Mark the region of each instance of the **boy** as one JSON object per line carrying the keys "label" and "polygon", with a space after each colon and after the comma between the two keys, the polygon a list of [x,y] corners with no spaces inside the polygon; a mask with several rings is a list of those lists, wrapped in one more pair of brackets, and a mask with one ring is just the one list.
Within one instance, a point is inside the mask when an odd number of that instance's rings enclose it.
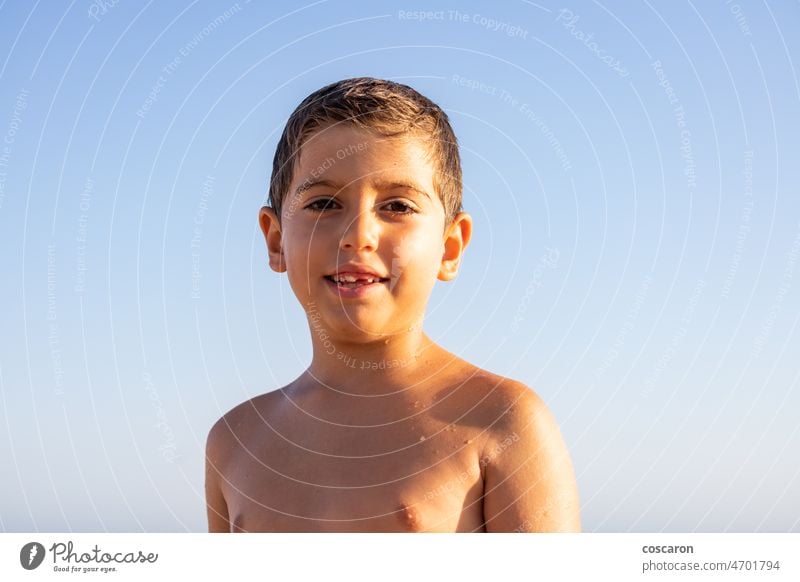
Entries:
{"label": "boy", "polygon": [[212,427],[207,441],[206,488],[209,532],[421,531],[464,532],[579,531],[579,501],[572,466],[556,424],[542,401],[526,385],[480,370],[437,345],[421,330],[426,305],[436,279],[453,280],[471,235],[472,220],[461,208],[461,169],[457,143],[445,112],[408,86],[371,78],[343,80],[316,91],[302,102],[288,120],[275,154],[268,206],[262,208],[259,217],[272,270],[285,273],[309,320],[313,350],[311,366],[285,388],[255,397],[229,411]]}

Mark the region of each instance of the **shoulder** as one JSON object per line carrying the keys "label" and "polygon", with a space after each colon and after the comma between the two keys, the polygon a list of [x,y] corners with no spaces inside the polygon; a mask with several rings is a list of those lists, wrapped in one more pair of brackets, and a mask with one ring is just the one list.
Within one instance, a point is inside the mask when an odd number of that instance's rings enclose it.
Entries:
{"label": "shoulder", "polygon": [[246,448],[254,426],[253,418],[257,418],[258,411],[269,407],[270,399],[262,395],[237,405],[219,418],[213,425],[209,431],[206,442],[205,477],[205,489],[208,525],[208,532],[224,532],[231,531],[230,513],[228,504],[231,498],[232,490],[228,485],[232,470],[241,458],[241,452]]}
{"label": "shoulder", "polygon": [[255,427],[259,424],[258,420],[268,414],[279,405],[280,397],[279,390],[260,395],[238,404],[220,417],[213,425],[209,431],[206,442],[206,452],[210,459],[219,459],[230,454],[247,440]]}
{"label": "shoulder", "polygon": [[473,376],[473,386],[482,400],[481,410],[487,422],[486,428],[488,432],[495,435],[504,434],[510,430],[523,429],[535,422],[545,422],[549,420],[549,412],[545,403],[533,389],[523,382],[494,374],[479,369]]}
{"label": "shoulder", "polygon": [[484,431],[479,454],[484,468],[497,463],[502,456],[509,458],[513,455],[499,455],[513,448],[516,453],[525,457],[546,451],[553,453],[563,450],[563,442],[557,421],[544,401],[535,390],[523,382],[482,371],[481,375],[474,389],[483,400],[479,410],[479,421]]}
{"label": "shoulder", "polygon": [[480,389],[486,392],[486,405],[483,410],[486,439],[481,443],[480,464],[484,480],[484,514],[488,531],[580,531],[579,500],[572,462],[557,423],[545,403],[533,389],[519,381],[495,376]]}

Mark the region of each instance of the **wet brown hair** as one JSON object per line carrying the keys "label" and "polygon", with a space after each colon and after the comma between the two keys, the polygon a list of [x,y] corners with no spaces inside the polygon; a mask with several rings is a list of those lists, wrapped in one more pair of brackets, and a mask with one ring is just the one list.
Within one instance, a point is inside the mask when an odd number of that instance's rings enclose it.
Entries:
{"label": "wet brown hair", "polygon": [[301,102],[288,119],[276,149],[269,191],[269,203],[280,219],[293,177],[297,158],[302,146],[312,134],[333,123],[349,123],[359,128],[370,130],[384,136],[416,135],[430,143],[430,155],[435,164],[434,187],[445,209],[446,225],[462,210],[462,172],[457,140],[445,112],[436,104],[409,86],[386,80],[364,77],[341,80],[326,86],[312,93]]}

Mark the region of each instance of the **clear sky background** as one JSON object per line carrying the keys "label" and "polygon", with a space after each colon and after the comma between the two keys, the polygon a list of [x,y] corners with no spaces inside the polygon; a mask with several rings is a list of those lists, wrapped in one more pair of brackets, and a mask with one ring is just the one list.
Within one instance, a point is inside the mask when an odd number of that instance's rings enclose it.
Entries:
{"label": "clear sky background", "polygon": [[[568,2],[563,4],[452,2],[110,2],[34,3],[5,0],[0,7],[0,414],[0,531],[204,531],[203,450],[207,430],[222,413],[249,397],[278,388],[296,377],[310,362],[310,333],[285,277],[269,270],[256,214],[265,200],[275,143],[289,113],[310,92],[341,77],[376,76],[411,84],[447,110],[462,146],[466,208],[475,218],[475,234],[457,281],[436,284],[425,331],[446,348],[493,372],[521,380],[537,390],[556,415],[576,466],[585,531],[800,531],[800,330],[800,61],[798,2]],[[409,12],[439,10],[422,21]]]}

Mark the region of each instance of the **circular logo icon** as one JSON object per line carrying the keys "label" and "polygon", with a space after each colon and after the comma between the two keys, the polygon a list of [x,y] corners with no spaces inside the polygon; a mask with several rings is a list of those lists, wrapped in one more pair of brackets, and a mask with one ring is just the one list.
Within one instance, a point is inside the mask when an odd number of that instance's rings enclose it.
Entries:
{"label": "circular logo icon", "polygon": [[23,568],[27,570],[32,570],[40,566],[45,557],[45,549],[43,545],[37,542],[29,542],[23,546],[20,552],[20,562]]}

